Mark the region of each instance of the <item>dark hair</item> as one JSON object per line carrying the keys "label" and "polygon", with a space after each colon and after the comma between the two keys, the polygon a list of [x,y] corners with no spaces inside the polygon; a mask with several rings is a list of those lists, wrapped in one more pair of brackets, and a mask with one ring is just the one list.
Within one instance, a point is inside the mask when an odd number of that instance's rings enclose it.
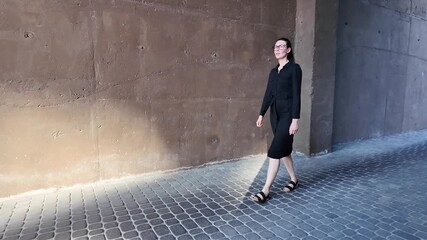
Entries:
{"label": "dark hair", "polygon": [[291,43],[289,39],[285,38],[282,37],[282,38],[277,39],[276,42],[280,40],[285,41],[286,43],[287,48],[291,48],[291,51],[288,53],[287,58],[289,61],[294,62],[294,56],[293,49]]}

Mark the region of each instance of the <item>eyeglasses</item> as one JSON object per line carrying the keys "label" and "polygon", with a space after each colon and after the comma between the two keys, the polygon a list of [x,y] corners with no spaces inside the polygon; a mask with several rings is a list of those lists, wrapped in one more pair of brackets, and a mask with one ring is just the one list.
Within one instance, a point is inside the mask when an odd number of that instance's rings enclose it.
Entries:
{"label": "eyeglasses", "polygon": [[286,49],[286,45],[276,45],[271,48],[274,50],[278,50],[276,49],[282,50]]}

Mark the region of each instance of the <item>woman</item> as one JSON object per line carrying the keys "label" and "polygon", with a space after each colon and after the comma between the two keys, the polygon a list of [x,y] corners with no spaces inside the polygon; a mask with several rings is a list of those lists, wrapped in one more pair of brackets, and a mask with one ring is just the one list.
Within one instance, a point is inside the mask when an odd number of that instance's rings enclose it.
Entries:
{"label": "woman", "polygon": [[289,192],[295,189],[298,185],[298,180],[296,176],[291,155],[293,140],[293,136],[298,132],[298,121],[300,117],[300,106],[301,84],[302,72],[300,66],[294,62],[294,58],[291,43],[287,38],[279,38],[273,47],[275,56],[278,61],[278,65],[270,71],[267,86],[259,116],[256,122],[257,127],[263,126],[263,116],[270,107],[270,117],[271,125],[274,137],[268,151],[269,163],[266,182],[262,190],[258,193],[251,196],[251,199],[259,203],[263,203],[270,199],[269,195],[271,186],[277,174],[280,164],[280,159],[282,159],[291,178],[289,182],[284,188],[284,192]]}

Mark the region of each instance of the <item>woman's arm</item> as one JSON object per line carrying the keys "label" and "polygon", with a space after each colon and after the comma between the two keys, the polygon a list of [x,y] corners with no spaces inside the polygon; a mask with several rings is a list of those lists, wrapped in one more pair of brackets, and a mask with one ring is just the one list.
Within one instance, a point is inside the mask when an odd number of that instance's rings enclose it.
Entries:
{"label": "woman's arm", "polygon": [[272,89],[271,82],[271,71],[270,73],[266,89],[264,96],[263,101],[260,112],[260,116],[264,116],[268,109],[271,104],[272,95],[271,92],[271,87]]}
{"label": "woman's arm", "polygon": [[292,78],[292,91],[293,95],[292,102],[292,112],[291,110],[292,118],[292,122],[289,129],[289,134],[294,136],[297,132],[299,128],[298,123],[298,121],[300,117],[301,95],[302,70],[298,64],[296,64],[294,68],[294,70]]}
{"label": "woman's arm", "polygon": [[294,72],[292,74],[292,106],[291,115],[292,119],[299,119],[300,117],[301,97],[301,89],[302,75],[302,71],[299,65],[297,63],[294,68]]}

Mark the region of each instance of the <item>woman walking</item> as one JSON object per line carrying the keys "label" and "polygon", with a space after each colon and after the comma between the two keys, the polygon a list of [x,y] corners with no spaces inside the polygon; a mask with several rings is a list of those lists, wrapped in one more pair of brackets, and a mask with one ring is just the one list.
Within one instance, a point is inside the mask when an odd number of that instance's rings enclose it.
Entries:
{"label": "woman walking", "polygon": [[296,176],[291,155],[293,142],[293,136],[298,132],[298,121],[300,117],[300,101],[302,72],[300,66],[294,62],[294,58],[291,43],[287,38],[279,38],[273,47],[275,56],[278,62],[277,66],[270,71],[267,86],[259,116],[256,122],[257,127],[263,126],[263,117],[270,107],[270,121],[274,137],[268,151],[269,163],[266,182],[261,191],[251,196],[251,199],[259,203],[263,203],[270,199],[270,189],[279,169],[281,159],[284,163],[290,178],[289,183],[284,186],[284,191],[289,192],[295,189],[298,185],[298,180]]}

